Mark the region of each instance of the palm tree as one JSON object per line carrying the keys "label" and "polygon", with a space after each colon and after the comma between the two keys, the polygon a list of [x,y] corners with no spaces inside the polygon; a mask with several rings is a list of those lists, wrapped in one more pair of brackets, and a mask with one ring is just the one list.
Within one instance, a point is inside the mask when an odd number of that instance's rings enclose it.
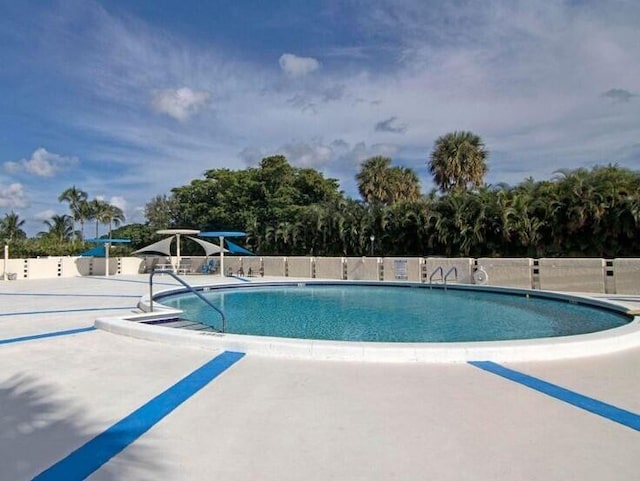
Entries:
{"label": "palm tree", "polygon": [[412,169],[404,167],[395,167],[391,169],[391,174],[390,193],[392,197],[392,203],[400,201],[416,202],[420,199],[421,195],[420,183],[417,175]]}
{"label": "palm tree", "polygon": [[107,211],[110,204],[102,200],[98,199],[93,199],[88,203],[90,210],[89,220],[95,220],[95,239],[99,238],[99,225],[107,216]]}
{"label": "palm tree", "polygon": [[25,224],[25,220],[20,219],[18,214],[12,211],[11,213],[5,213],[4,218],[0,222],[0,237],[4,237],[5,242],[12,243],[18,240],[21,240],[27,238],[25,231],[21,228]]}
{"label": "palm tree", "polygon": [[[90,216],[87,204],[87,193],[77,188],[74,185],[62,192],[58,198],[59,202],[68,202],[69,206],[74,222],[79,221],[81,225],[81,236],[84,240],[84,221]],[[74,231],[74,242],[76,235]]]}
{"label": "palm tree", "polygon": [[361,170],[356,176],[359,191],[363,200],[369,204],[377,202],[385,203],[387,200],[387,183],[390,179],[388,174],[390,167],[391,159],[386,157],[379,156],[375,156],[364,161],[361,165]]}
{"label": "palm tree", "polygon": [[103,210],[99,214],[98,218],[103,224],[108,224],[108,228],[109,238],[111,238],[112,227],[115,225],[117,227],[126,220],[123,211],[119,207],[107,203]]}
{"label": "palm tree", "polygon": [[47,236],[52,238],[59,242],[65,242],[70,240],[73,236],[73,218],[68,215],[53,215],[50,220],[45,220],[44,223],[48,228],[48,232],[40,232],[39,235],[43,236]]}
{"label": "palm tree", "polygon": [[479,187],[483,185],[484,176],[487,171],[486,160],[488,153],[480,137],[472,132],[465,131],[457,132],[457,131],[440,137],[436,140],[428,164],[429,172],[434,176],[434,180],[442,192],[466,190],[470,187]]}

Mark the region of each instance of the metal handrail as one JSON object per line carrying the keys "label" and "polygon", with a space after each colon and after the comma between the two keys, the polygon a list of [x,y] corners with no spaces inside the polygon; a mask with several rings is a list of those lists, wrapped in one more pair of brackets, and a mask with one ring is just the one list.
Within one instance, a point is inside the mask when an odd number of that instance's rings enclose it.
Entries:
{"label": "metal handrail", "polygon": [[429,282],[431,285],[434,276],[439,272],[440,272],[441,278],[442,281],[444,278],[444,273],[443,268],[442,266],[438,266],[431,274],[429,278]]}
{"label": "metal handrail", "polygon": [[448,278],[451,273],[454,273],[455,275],[455,282],[457,282],[458,276],[457,267],[455,266],[451,267],[444,276],[443,278],[444,280],[445,285],[446,283]]}
{"label": "metal handrail", "polygon": [[197,291],[190,285],[178,277],[173,271],[169,270],[158,270],[151,273],[149,278],[150,300],[150,312],[153,312],[153,276],[156,274],[164,274],[168,275],[174,279],[187,288],[187,290],[194,294],[220,314],[222,319],[222,329],[220,332],[224,333],[226,330],[226,317],[222,310],[214,305],[200,293]]}

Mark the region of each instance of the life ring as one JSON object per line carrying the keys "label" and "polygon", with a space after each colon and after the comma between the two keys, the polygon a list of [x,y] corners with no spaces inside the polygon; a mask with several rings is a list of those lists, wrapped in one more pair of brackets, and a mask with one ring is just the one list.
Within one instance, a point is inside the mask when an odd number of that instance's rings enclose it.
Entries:
{"label": "life ring", "polygon": [[488,278],[488,273],[485,271],[483,267],[479,267],[473,274],[473,279],[475,284],[482,285],[486,284],[488,282],[489,276]]}

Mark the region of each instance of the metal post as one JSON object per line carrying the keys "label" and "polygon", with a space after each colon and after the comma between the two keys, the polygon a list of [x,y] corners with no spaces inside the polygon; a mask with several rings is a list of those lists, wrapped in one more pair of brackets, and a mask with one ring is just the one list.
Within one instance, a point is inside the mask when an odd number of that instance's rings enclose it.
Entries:
{"label": "metal post", "polygon": [[224,264],[224,236],[219,236],[220,252],[220,273],[221,277],[225,277]]}
{"label": "metal post", "polygon": [[7,268],[8,264],[9,252],[9,247],[8,245],[4,245],[4,259],[3,276],[3,280],[7,280],[8,278]]}
{"label": "metal post", "polygon": [[180,259],[181,255],[180,246],[180,234],[176,234],[177,242],[177,259],[176,264],[174,268],[174,273],[178,274],[178,270],[180,266]]}
{"label": "metal post", "polygon": [[112,245],[108,242],[107,241],[104,245],[105,251],[105,276],[109,278],[109,257],[110,245]]}

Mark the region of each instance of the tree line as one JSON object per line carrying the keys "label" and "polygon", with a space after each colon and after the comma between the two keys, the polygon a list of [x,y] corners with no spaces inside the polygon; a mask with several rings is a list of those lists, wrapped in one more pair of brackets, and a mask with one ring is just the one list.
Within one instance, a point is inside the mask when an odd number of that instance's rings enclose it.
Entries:
{"label": "tree line", "polygon": [[218,169],[206,171],[203,178],[173,189],[170,196],[158,196],[146,205],[146,215],[152,228],[191,226],[206,230],[243,230],[249,233],[245,243],[258,254],[346,256],[374,255],[449,256],[585,256],[604,257],[640,255],[640,173],[613,165],[558,171],[551,180],[539,181],[529,178],[516,185],[485,185],[487,151],[480,137],[470,132],[455,132],[439,137],[426,163],[438,189],[423,195],[417,174],[408,168],[392,166],[392,159],[378,156],[365,160],[356,176],[360,199],[351,199],[339,191],[338,183],[315,170],[292,167],[283,155],[264,158],[258,167],[237,171]]}
{"label": "tree line", "polygon": [[[248,234],[245,244],[258,255],[280,255],[358,256],[372,254],[390,256],[583,256],[606,257],[636,256],[640,254],[640,173],[614,165],[558,171],[551,180],[537,181],[529,178],[514,186],[485,184],[488,152],[479,136],[470,132],[453,132],[438,138],[426,162],[437,189],[423,194],[417,174],[411,169],[394,165],[391,158],[377,156],[364,160],[355,176],[360,198],[355,200],[341,192],[337,180],[326,177],[315,169],[293,167],[283,155],[265,157],[258,166],[241,170],[213,169],[186,185],[173,188],[170,194],[155,196],[145,207],[146,224],[131,224],[118,228],[113,235],[132,239],[131,249],[137,249],[157,239],[156,230],[167,228],[195,228],[203,230],[242,230]],[[86,197],[76,195],[73,187],[61,195],[60,200],[69,203],[72,218],[83,230],[85,221],[98,218],[85,213]],[[112,211],[109,223],[125,220]]]}
{"label": "tree line", "polygon": [[[124,212],[118,207],[100,199],[89,199],[87,193],[74,185],[61,193],[58,198],[58,202],[67,202],[70,214],[55,214],[49,219],[43,221],[46,230],[39,232],[35,238],[28,239],[26,233],[23,229],[26,220],[20,218],[15,212],[6,213],[0,221],[0,239],[12,246],[11,255],[29,257],[43,255],[73,255],[85,250],[85,224],[90,221],[95,221],[95,238],[99,237],[99,224],[108,225],[108,235],[111,235],[112,227],[125,221]],[[81,226],[76,230],[77,223]]]}

